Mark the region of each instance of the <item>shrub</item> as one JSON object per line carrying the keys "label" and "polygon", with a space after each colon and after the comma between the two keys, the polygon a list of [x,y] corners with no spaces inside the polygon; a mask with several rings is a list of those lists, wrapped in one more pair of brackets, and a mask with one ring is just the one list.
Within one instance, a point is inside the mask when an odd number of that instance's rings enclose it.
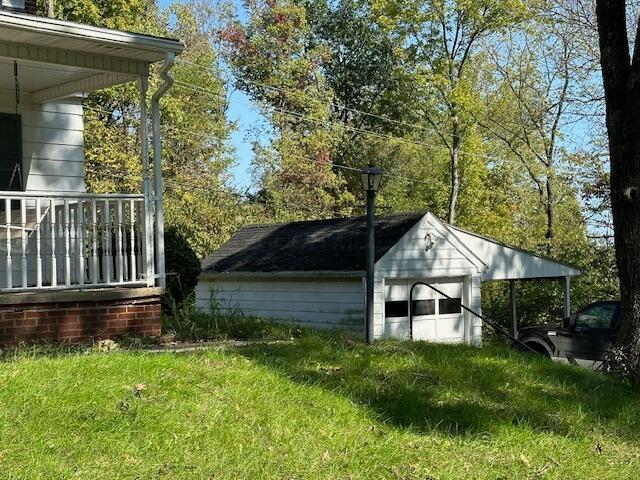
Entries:
{"label": "shrub", "polygon": [[176,227],[169,227],[165,233],[165,257],[167,276],[167,298],[165,298],[165,311],[169,308],[168,299],[169,297],[175,304],[180,305],[192,294],[197,283],[199,275],[201,271],[201,266],[197,256],[183,235],[178,231]]}

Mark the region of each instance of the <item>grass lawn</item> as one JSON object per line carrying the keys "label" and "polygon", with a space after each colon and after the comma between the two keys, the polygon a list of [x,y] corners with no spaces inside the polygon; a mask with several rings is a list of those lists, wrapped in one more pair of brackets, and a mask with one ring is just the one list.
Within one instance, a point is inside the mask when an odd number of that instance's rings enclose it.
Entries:
{"label": "grass lawn", "polygon": [[584,479],[636,479],[640,474],[640,392],[611,378],[494,347],[474,348],[417,343],[383,342],[372,348],[347,340],[311,335],[290,344],[258,345],[180,354],[115,351],[107,354],[85,353],[53,356],[23,355],[0,362],[0,477],[5,478],[185,478],[390,479],[533,478]]}

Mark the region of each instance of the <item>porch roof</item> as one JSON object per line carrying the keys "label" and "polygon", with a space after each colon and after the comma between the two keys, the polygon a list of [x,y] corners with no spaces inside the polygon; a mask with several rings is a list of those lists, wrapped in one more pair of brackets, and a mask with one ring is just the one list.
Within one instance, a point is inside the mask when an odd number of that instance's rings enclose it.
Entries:
{"label": "porch roof", "polygon": [[185,46],[177,40],[102,28],[66,21],[0,10],[0,89],[12,90],[14,86],[13,62],[18,61],[20,91],[33,94],[33,102],[41,103],[80,92],[86,92],[133,80],[142,75],[148,75],[149,64],[164,60],[168,54],[180,54]]}

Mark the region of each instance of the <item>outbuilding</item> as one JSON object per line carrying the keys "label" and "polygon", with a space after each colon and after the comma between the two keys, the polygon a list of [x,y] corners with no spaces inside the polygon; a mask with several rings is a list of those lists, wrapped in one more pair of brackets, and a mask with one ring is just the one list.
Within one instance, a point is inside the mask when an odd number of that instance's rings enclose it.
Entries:
{"label": "outbuilding", "polygon": [[[442,222],[430,213],[412,213],[377,217],[375,239],[374,334],[375,338],[392,337],[458,343],[481,344],[482,319],[461,308],[459,303],[481,314],[481,284],[485,280],[562,279],[565,287],[565,314],[570,310],[569,286],[571,278],[581,273],[578,268],[510,246]],[[202,262],[203,270],[196,289],[197,307],[203,311],[240,311],[247,315],[292,322],[314,328],[364,329],[365,301],[366,217],[251,226],[241,229],[226,243]],[[434,285],[442,294],[416,282]]]}

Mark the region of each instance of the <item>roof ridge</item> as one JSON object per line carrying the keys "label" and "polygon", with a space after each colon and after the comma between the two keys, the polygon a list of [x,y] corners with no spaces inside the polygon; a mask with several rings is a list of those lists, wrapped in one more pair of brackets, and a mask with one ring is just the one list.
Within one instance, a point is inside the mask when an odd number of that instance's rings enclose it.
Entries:
{"label": "roof ridge", "polygon": [[[249,224],[242,227],[238,232],[247,228],[263,228],[288,225],[298,225],[306,223],[315,223],[336,221],[359,220],[364,220],[367,218],[365,214],[360,216],[344,217],[337,217],[322,219],[294,220],[296,221],[267,223]],[[416,215],[423,216],[430,212],[424,211],[411,211],[409,212],[403,212],[381,215],[376,215],[376,220],[391,218],[410,217]]]}

